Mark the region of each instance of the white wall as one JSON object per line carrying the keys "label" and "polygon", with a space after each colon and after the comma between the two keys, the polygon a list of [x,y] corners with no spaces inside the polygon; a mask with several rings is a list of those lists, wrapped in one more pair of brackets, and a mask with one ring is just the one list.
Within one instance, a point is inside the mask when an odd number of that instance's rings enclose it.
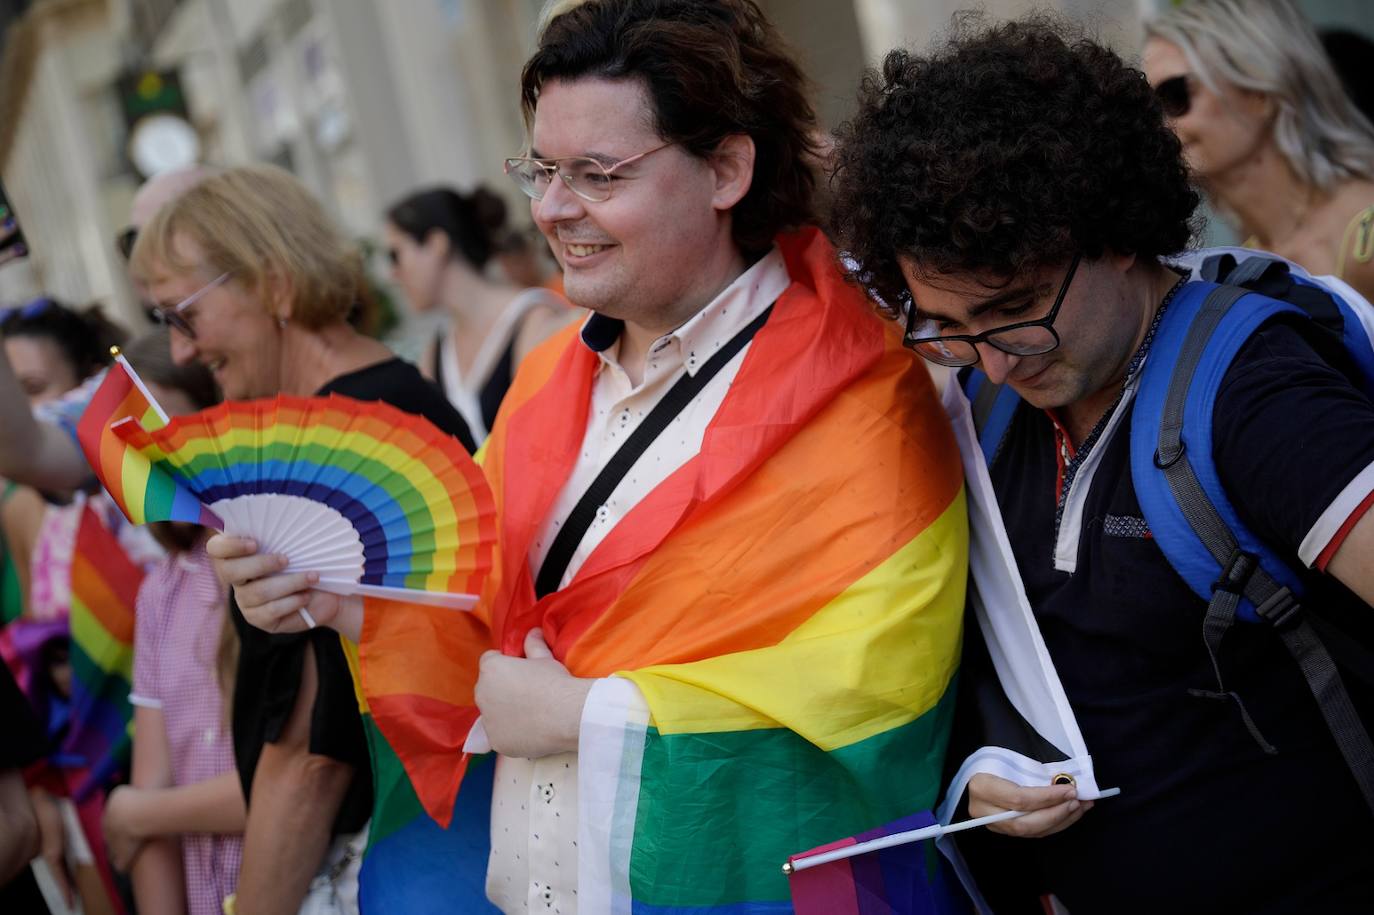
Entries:
{"label": "white wall", "polygon": [[0,303],[11,304],[44,292],[79,306],[96,299],[108,305],[111,316],[131,323],[139,319],[113,242],[114,230],[127,222],[127,205],[131,185],[104,181],[120,130],[106,90],[118,66],[117,49],[100,18],[86,17],[51,31],[44,41],[5,175],[5,184],[32,251],[27,265],[0,270]]}

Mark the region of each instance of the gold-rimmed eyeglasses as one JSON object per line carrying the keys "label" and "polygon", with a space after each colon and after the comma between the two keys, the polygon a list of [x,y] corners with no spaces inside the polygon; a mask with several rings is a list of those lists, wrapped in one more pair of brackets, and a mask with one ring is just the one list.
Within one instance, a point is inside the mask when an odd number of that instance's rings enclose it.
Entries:
{"label": "gold-rimmed eyeglasses", "polygon": [[526,156],[512,157],[505,160],[504,171],[526,195],[535,200],[542,200],[555,173],[574,194],[590,202],[603,202],[610,198],[616,170],[642,159],[651,154],[675,144],[670,141],[646,151],[608,164],[588,156],[570,156],[554,158],[539,158]]}

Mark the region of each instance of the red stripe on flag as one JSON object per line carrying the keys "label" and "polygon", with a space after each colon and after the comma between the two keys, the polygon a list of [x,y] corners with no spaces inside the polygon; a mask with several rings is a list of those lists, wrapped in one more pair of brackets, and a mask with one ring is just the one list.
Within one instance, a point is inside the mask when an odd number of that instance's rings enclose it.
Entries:
{"label": "red stripe on flag", "polygon": [[[448,745],[460,746],[479,715],[478,708],[461,706],[419,695],[399,694],[369,698],[368,702],[375,721],[379,712],[386,721],[407,724],[409,728],[392,731],[400,738],[414,729],[430,733],[442,733]],[[410,747],[388,736],[388,740],[414,785],[426,785],[430,790],[418,794],[423,804],[427,799],[426,812],[444,828],[448,828],[465,765],[455,765],[452,757],[414,752]],[[435,797],[442,797],[447,807],[435,806],[432,802]]]}
{"label": "red stripe on flag", "polygon": [[122,483],[123,460],[128,447],[109,431],[111,423],[129,416],[142,417],[151,406],[121,363],[117,363],[110,367],[83,414],[77,426],[78,439],[88,462],[105,488],[127,516],[127,505]]}
{"label": "red stripe on flag", "polygon": [[138,589],[144,576],[142,569],[132,562],[114,534],[107,528],[93,509],[88,504],[83,511],[72,562],[71,583],[73,597],[79,600],[110,635],[122,643],[132,644],[135,607]]}

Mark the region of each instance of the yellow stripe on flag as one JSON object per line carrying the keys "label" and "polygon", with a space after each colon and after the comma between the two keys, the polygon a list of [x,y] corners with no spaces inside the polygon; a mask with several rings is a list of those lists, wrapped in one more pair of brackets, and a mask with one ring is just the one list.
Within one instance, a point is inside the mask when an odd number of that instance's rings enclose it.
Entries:
{"label": "yellow stripe on flag", "polygon": [[147,518],[146,509],[146,497],[151,467],[147,459],[132,449],[125,449],[120,469],[120,481],[124,497],[124,506],[131,520],[137,524],[145,523]]}
{"label": "yellow stripe on flag", "polygon": [[654,722],[662,734],[700,733],[777,728],[781,722],[827,752],[909,723],[936,706],[957,669],[965,601],[965,576],[957,571],[967,565],[967,520],[963,489],[933,524],[774,645],[687,664],[655,666],[616,674],[637,683],[655,714]]}
{"label": "yellow stripe on flag", "polygon": [[359,663],[358,646],[348,638],[340,634],[339,638],[352,678],[355,695],[357,699],[360,713],[364,715],[370,715],[370,708],[361,686],[361,675]]}

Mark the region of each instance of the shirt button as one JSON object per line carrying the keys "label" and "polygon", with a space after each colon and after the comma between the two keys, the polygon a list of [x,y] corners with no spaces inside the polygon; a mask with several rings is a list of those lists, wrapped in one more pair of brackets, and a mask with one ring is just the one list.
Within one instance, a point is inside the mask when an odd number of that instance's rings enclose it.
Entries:
{"label": "shirt button", "polygon": [[216,732],[214,728],[206,728],[203,733],[203,737],[204,743],[208,745],[214,743],[216,739]]}
{"label": "shirt button", "polygon": [[546,804],[551,804],[555,795],[555,789],[553,783],[551,782],[546,784],[541,784],[538,786],[540,794]]}

